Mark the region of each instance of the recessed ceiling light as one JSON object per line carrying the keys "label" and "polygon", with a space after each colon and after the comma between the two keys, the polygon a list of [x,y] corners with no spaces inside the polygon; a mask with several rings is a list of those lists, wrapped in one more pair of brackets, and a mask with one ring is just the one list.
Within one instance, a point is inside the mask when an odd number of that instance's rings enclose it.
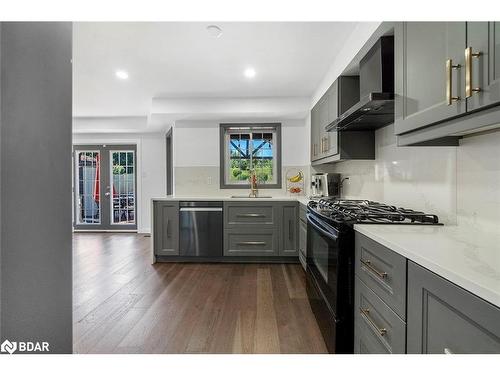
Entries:
{"label": "recessed ceiling light", "polygon": [[254,78],[256,76],[256,72],[254,68],[248,67],[250,68],[246,68],[244,72],[245,77],[250,78]]}
{"label": "recessed ceiling light", "polygon": [[210,25],[206,27],[206,28],[210,36],[214,38],[219,38],[222,34],[222,30],[219,26],[215,25]]}
{"label": "recessed ceiling light", "polygon": [[115,73],[116,77],[122,80],[127,80],[129,78],[129,74],[124,70],[117,70]]}

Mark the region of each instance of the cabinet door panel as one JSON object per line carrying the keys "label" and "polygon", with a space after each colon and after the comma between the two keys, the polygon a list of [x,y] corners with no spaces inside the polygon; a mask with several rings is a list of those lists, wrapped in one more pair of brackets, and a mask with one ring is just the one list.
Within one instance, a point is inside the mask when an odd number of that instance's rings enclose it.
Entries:
{"label": "cabinet door panel", "polygon": [[[466,109],[464,94],[465,84],[464,70],[466,31],[466,22],[407,22],[396,28],[396,106],[401,108],[396,110],[396,117],[395,126],[396,134],[400,134],[420,128],[424,126],[463,114]],[[451,58],[453,65],[460,65],[459,69],[452,69],[452,96],[461,98],[448,106],[446,94],[447,86],[446,60]]]}
{"label": "cabinet door panel", "polygon": [[153,238],[155,255],[179,255],[179,202],[155,202],[154,207],[154,234]]}
{"label": "cabinet door panel", "polygon": [[292,205],[283,207],[282,228],[282,245],[280,249],[280,256],[298,256],[298,220],[297,205]]}
{"label": "cabinet door panel", "polygon": [[467,99],[467,111],[477,110],[483,107],[500,103],[500,22],[467,22],[467,47],[471,47],[472,53],[479,53],[479,56],[471,58],[471,88],[479,88],[480,92],[472,92],[472,96]]}
{"label": "cabinet door panel", "polygon": [[464,354],[471,353],[500,353],[500,310],[494,306],[476,296],[418,265],[408,261],[408,308],[407,331],[407,347],[408,353]]}
{"label": "cabinet door panel", "polygon": [[319,157],[319,117],[318,104],[311,110],[311,142],[310,146],[311,156],[311,161],[317,160]]}

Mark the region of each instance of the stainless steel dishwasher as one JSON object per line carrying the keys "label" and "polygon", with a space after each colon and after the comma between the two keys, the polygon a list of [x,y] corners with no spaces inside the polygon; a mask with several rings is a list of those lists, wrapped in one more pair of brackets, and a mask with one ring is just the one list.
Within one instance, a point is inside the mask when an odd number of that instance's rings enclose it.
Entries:
{"label": "stainless steel dishwasher", "polygon": [[179,246],[180,256],[209,257],[221,257],[223,254],[223,206],[222,202],[216,201],[192,201],[188,202],[179,202],[180,216],[180,233]]}

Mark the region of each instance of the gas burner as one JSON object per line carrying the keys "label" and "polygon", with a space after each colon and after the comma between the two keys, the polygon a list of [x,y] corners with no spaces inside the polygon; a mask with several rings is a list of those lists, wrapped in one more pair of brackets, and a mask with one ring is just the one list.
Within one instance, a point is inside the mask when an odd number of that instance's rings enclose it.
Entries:
{"label": "gas burner", "polygon": [[439,220],[437,216],[418,211],[398,207],[368,200],[354,200],[331,198],[325,198],[315,202],[311,205],[320,215],[328,219],[336,222],[351,223],[365,223],[388,224],[439,224]]}

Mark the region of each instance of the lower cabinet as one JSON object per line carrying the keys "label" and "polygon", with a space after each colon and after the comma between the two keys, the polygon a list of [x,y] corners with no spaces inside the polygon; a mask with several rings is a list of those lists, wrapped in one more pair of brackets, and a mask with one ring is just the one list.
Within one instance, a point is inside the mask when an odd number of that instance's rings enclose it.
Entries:
{"label": "lower cabinet", "polygon": [[299,259],[304,269],[306,269],[307,249],[307,220],[305,215],[306,211],[301,205],[299,208],[299,241],[298,245],[299,255]]}
{"label": "lower cabinet", "polygon": [[413,262],[408,261],[408,334],[407,349],[408,353],[464,354],[469,353],[485,354],[494,353],[500,353],[500,309]]}
{"label": "lower cabinet", "polygon": [[354,347],[355,353],[376,354],[404,354],[406,345],[406,323],[389,307],[369,288],[356,275],[355,280],[355,288],[356,292],[354,316],[355,326]]}
{"label": "lower cabinet", "polygon": [[298,257],[298,202],[274,202],[270,201],[260,202],[224,202],[224,256],[293,256]]}
{"label": "lower cabinet", "polygon": [[298,245],[298,205],[295,201],[293,204],[284,204],[281,210],[282,214],[281,227],[282,238],[279,254],[281,256],[299,256]]}
{"label": "lower cabinet", "polygon": [[475,354],[500,353],[500,309],[475,295],[359,233],[356,234],[354,337],[354,352],[378,354],[387,353],[396,353]]}
{"label": "lower cabinet", "polygon": [[274,229],[249,230],[237,229],[227,229],[224,234],[224,256],[279,256],[279,239],[274,230]]}
{"label": "lower cabinet", "polygon": [[154,254],[157,255],[164,256],[179,255],[179,201],[155,201],[153,205],[153,221],[154,225],[153,230],[153,240]]}

